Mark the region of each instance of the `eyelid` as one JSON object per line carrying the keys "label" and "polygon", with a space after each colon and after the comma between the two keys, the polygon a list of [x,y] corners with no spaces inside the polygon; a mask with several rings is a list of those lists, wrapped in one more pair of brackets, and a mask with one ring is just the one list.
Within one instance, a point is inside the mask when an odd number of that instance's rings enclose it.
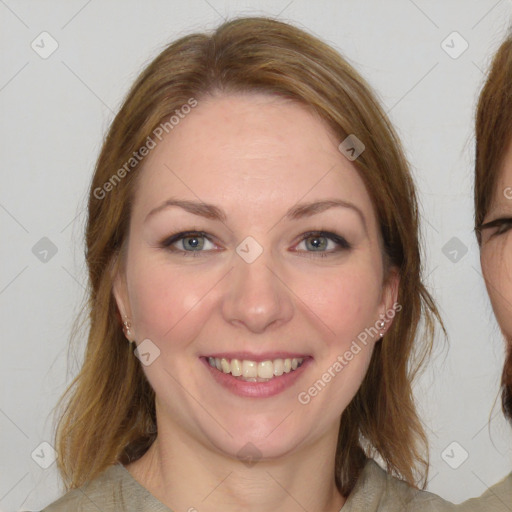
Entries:
{"label": "eyelid", "polygon": [[478,226],[478,230],[482,231],[481,230],[490,228],[498,226],[505,223],[512,223],[512,217],[502,217],[495,219],[486,223],[482,224]]}
{"label": "eyelid", "polygon": [[[498,218],[483,224],[478,227],[477,229],[480,233],[484,230],[494,228],[496,229],[489,235],[489,239],[493,239],[494,237],[498,237],[505,234],[509,232],[512,225],[512,217],[504,217],[502,218]],[[502,230],[503,226],[506,229]]]}
{"label": "eyelid", "polygon": [[168,247],[174,243],[184,238],[196,236],[206,238],[211,241],[210,238],[206,232],[199,230],[188,230],[184,231],[180,231],[172,234],[166,237],[160,241],[159,245],[163,247]]}
{"label": "eyelid", "polygon": [[183,249],[172,247],[172,245],[186,238],[193,237],[204,238],[214,245],[217,245],[213,238],[205,232],[200,230],[188,230],[186,231],[180,231],[168,236],[159,242],[160,247],[174,253],[178,253],[182,255],[195,257],[212,252],[219,252],[218,249],[205,251],[187,251]]}
{"label": "eyelid", "polygon": [[[200,230],[188,230],[174,233],[160,241],[159,246],[168,250],[188,256],[201,255],[201,253],[219,252],[215,250],[186,251],[182,249],[171,247],[176,243],[186,238],[193,237],[204,238],[214,245],[217,245],[212,236],[205,232]],[[298,245],[309,238],[316,237],[324,237],[330,240],[336,244],[337,248],[333,250],[319,251],[293,251],[304,253],[308,255],[328,255],[338,253],[342,251],[351,249],[352,245],[342,236],[332,232],[323,230],[314,230],[302,233],[299,240],[294,246]]]}
{"label": "eyelid", "polygon": [[323,230],[314,230],[302,234],[300,239],[298,243],[305,241],[307,239],[315,236],[324,237],[332,241],[337,245],[337,249],[328,251],[304,251],[310,254],[317,254],[321,253],[326,254],[331,254],[343,250],[347,250],[352,248],[351,244],[342,236],[332,232]]}

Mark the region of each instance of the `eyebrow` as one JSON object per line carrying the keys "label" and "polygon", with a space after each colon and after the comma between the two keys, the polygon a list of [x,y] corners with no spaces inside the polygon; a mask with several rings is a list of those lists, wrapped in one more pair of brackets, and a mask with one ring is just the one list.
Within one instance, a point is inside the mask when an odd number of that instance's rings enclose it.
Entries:
{"label": "eyebrow", "polygon": [[[335,199],[327,199],[329,200],[315,201],[296,205],[289,209],[283,217],[288,220],[297,220],[305,217],[309,217],[320,213],[334,207],[340,207],[350,209],[356,212],[360,218],[366,231],[367,228],[366,219],[361,209],[354,204],[343,200]],[[157,213],[163,210],[174,206],[179,207],[188,212],[211,220],[215,220],[225,223],[227,218],[224,211],[216,206],[208,203],[185,200],[168,199],[163,203],[150,211],[146,217],[145,221]]]}

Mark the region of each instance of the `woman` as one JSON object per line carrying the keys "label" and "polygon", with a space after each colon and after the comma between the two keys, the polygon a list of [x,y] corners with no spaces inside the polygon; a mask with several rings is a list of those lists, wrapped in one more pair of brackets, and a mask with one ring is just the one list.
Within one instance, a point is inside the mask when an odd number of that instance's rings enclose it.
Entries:
{"label": "woman", "polygon": [[[477,239],[480,246],[483,275],[495,314],[506,341],[506,358],[501,380],[502,392],[502,409],[508,420],[512,422],[512,220],[512,36],[509,36],[500,47],[493,60],[490,72],[479,99],[476,117],[475,208],[475,222]],[[510,511],[512,507],[512,473],[501,482],[490,489],[480,498],[470,500],[463,505],[463,510],[488,511]]]}
{"label": "woman", "polygon": [[[45,510],[52,512],[81,507],[85,510],[241,510],[448,510],[448,503],[415,487],[426,482],[425,437],[414,406],[410,384],[419,362],[429,352],[437,309],[421,282],[415,190],[396,135],[365,82],[333,49],[297,28],[270,19],[248,18],[225,23],[211,35],[197,34],[185,37],[168,46],[140,75],[111,126],[99,158],[91,188],[86,239],[91,290],[89,339],[83,368],[68,392],[69,399],[57,432],[58,464],[69,493]],[[425,340],[414,341],[421,314],[428,328]],[[372,459],[380,456],[387,474]]]}

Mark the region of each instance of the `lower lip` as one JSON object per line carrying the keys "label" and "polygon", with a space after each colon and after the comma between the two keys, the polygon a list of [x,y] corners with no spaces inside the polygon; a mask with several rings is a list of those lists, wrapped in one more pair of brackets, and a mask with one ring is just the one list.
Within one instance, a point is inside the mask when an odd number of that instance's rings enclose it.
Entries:
{"label": "lower lip", "polygon": [[295,370],[289,372],[265,382],[249,382],[236,378],[231,375],[218,370],[210,365],[207,358],[200,357],[216,381],[232,393],[242,397],[263,398],[274,396],[291,387],[295,382],[304,372],[306,368],[312,361],[311,357],[304,359],[302,365]]}

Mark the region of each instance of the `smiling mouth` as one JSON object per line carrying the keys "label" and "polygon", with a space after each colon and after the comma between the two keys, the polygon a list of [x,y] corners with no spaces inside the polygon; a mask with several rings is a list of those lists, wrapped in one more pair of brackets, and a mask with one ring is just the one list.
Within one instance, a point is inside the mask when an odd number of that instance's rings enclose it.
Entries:
{"label": "smiling mouth", "polygon": [[220,358],[208,357],[207,360],[210,366],[223,373],[230,374],[239,380],[250,382],[266,382],[283,375],[294,371],[303,364],[305,358],[279,358],[272,360],[267,360],[258,362],[250,360],[245,360]]}

